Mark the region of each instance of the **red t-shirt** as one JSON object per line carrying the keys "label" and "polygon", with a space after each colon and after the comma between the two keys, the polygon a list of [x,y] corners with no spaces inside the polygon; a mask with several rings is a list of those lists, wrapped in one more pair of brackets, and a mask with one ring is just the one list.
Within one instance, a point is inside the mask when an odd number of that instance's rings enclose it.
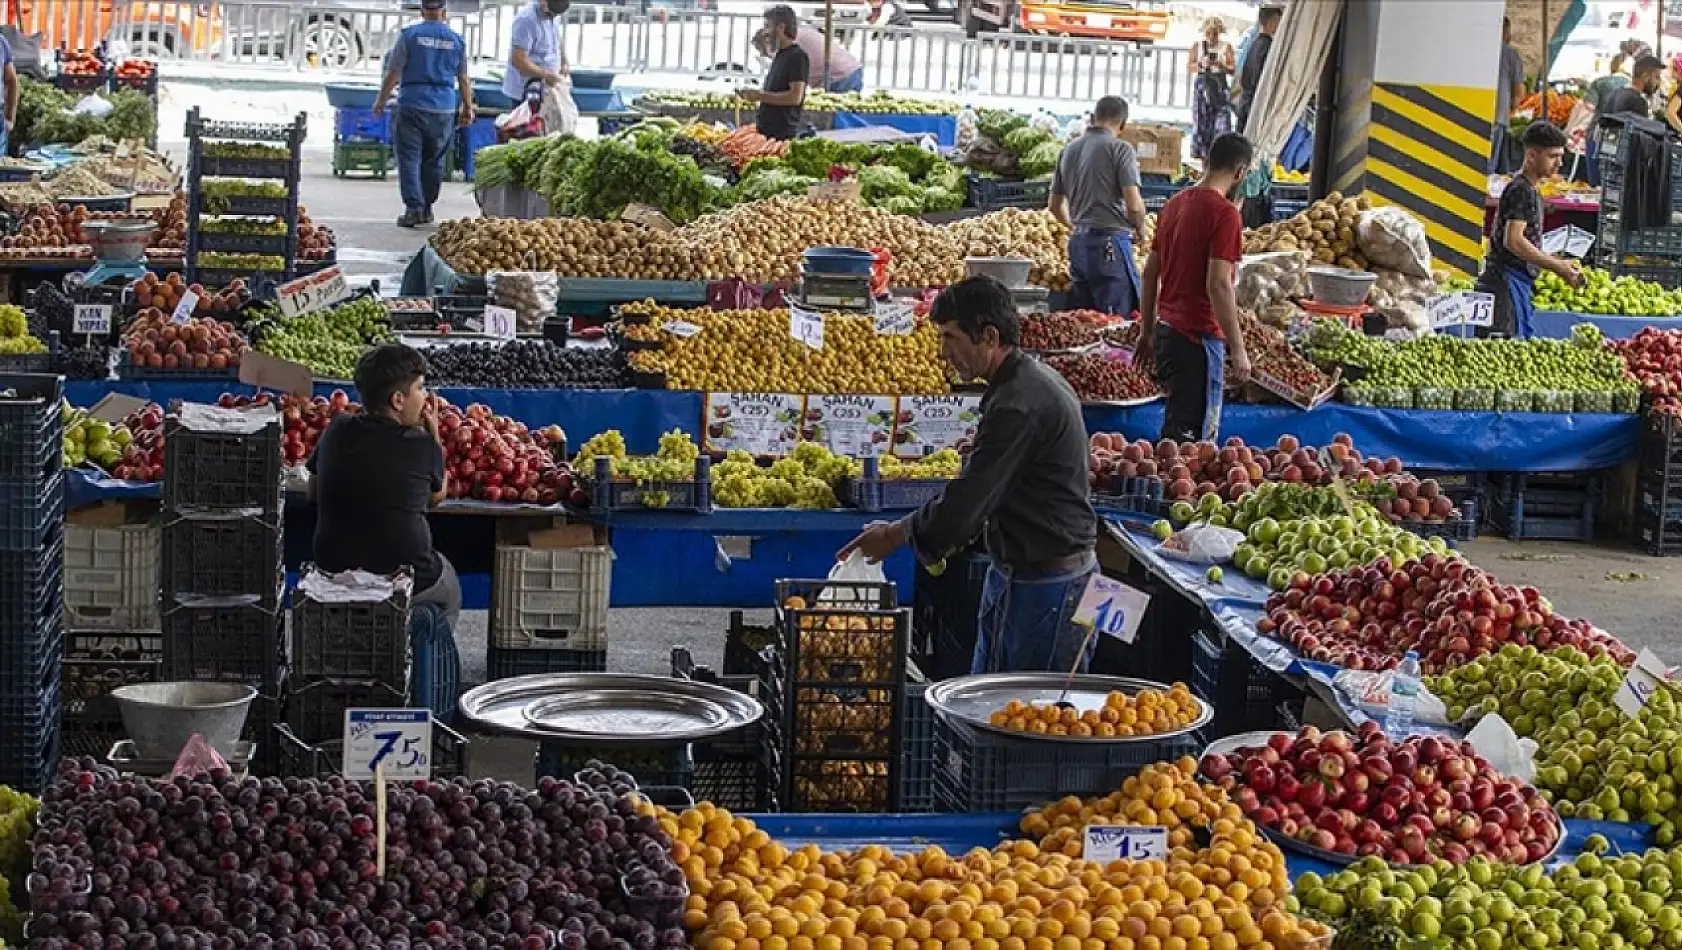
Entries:
{"label": "red t-shirt", "polygon": [[1222,336],[1206,287],[1208,262],[1223,259],[1236,264],[1242,257],[1242,219],[1236,207],[1223,195],[1209,188],[1191,187],[1170,198],[1159,214],[1153,245],[1160,267],[1158,314],[1161,321],[1185,334]]}

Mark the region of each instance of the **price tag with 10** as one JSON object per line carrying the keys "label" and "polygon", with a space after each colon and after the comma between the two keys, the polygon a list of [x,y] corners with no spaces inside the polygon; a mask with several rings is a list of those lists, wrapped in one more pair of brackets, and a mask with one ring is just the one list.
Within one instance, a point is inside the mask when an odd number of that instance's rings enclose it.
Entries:
{"label": "price tag with 10", "polygon": [[1624,681],[1614,695],[1614,703],[1628,716],[1635,718],[1658,690],[1662,688],[1669,674],[1664,663],[1650,649],[1643,649],[1630,669]]}
{"label": "price tag with 10", "polygon": [[1089,579],[1073,618],[1075,623],[1094,628],[1097,632],[1131,644],[1135,638],[1151,596],[1096,571]]}
{"label": "price tag with 10", "polygon": [[483,314],[483,327],[486,335],[497,339],[512,340],[516,335],[517,324],[515,311],[510,308],[496,305],[487,305]]}
{"label": "price tag with 10", "polygon": [[345,778],[355,780],[372,780],[377,767],[382,767],[387,780],[430,779],[432,766],[432,724],[429,711],[413,709],[347,709],[345,715],[345,727],[341,768]]}

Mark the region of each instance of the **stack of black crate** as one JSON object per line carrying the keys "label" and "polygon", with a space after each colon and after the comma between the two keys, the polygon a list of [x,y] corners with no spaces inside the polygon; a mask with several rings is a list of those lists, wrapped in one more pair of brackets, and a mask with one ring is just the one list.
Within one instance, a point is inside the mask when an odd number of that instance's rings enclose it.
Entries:
{"label": "stack of black crate", "polygon": [[239,682],[254,687],[259,695],[250,708],[243,736],[257,744],[253,770],[272,771],[274,756],[273,727],[279,720],[285,698],[287,665],[283,637],[281,418],[272,407],[225,408],[185,403],[173,408],[165,422],[160,611],[163,636],[164,679]]}
{"label": "stack of black crate", "polygon": [[59,754],[61,702],[60,681],[64,641],[63,586],[65,483],[62,461],[64,431],[60,411],[63,390],[62,377],[46,375],[0,374],[0,784],[38,793],[50,779]]}

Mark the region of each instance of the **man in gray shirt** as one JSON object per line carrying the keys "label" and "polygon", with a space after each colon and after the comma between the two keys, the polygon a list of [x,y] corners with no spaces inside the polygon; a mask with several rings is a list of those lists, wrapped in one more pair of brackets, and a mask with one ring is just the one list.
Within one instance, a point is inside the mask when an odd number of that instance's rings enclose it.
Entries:
{"label": "man in gray shirt", "polygon": [[1505,159],[1508,124],[1513,104],[1524,97],[1525,68],[1521,54],[1510,42],[1510,18],[1503,18],[1502,46],[1499,59],[1494,120],[1491,138],[1492,142],[1492,151],[1488,170],[1493,173],[1509,171],[1511,163]]}
{"label": "man in gray shirt", "polygon": [[1147,215],[1140,191],[1140,174],[1134,146],[1120,138],[1129,110],[1121,97],[1105,96],[1098,101],[1086,132],[1064,148],[1053,176],[1048,209],[1055,218],[1072,228],[1069,245],[1072,309],[1092,309],[1129,318],[1137,308],[1139,280],[1132,250],[1132,233],[1143,228]]}

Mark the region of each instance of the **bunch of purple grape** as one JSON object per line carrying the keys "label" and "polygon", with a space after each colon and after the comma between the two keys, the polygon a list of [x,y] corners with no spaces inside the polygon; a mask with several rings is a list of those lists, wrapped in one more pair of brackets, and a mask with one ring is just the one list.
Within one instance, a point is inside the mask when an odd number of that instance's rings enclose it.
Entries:
{"label": "bunch of purple grape", "polygon": [[43,796],[27,888],[35,914],[29,925],[30,946],[47,950],[238,950],[443,950],[680,950],[688,945],[683,929],[639,914],[620,882],[634,858],[642,870],[674,871],[669,840],[630,797],[547,778],[534,791],[491,781],[416,782],[389,786],[384,877],[379,874],[375,797],[370,785],[341,779],[237,779],[221,774],[156,782],[122,776],[86,758],[66,761]]}

